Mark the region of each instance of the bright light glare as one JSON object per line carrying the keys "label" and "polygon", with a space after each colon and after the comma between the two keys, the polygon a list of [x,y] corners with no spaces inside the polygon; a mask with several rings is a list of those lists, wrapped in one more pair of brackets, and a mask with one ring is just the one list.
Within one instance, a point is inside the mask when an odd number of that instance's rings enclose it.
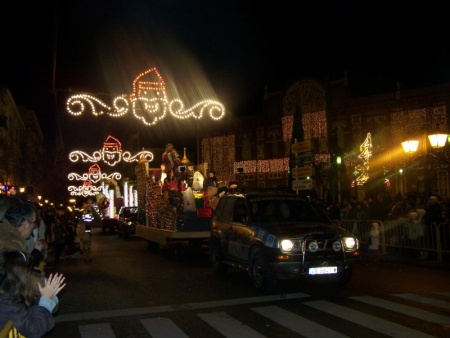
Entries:
{"label": "bright light glare", "polygon": [[344,240],[345,247],[349,249],[354,249],[356,246],[356,241],[354,237],[345,237]]}
{"label": "bright light glare", "polygon": [[285,240],[287,239],[283,240],[282,240],[280,244],[281,245],[281,249],[284,251],[291,251],[294,246],[294,243],[290,240]]}

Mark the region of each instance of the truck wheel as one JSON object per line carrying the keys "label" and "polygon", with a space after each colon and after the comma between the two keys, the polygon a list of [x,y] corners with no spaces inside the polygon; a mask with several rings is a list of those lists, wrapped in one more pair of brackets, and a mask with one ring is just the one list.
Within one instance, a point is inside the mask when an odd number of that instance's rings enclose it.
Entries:
{"label": "truck wheel", "polygon": [[261,290],[265,292],[269,292],[275,290],[276,286],[276,280],[274,272],[270,267],[267,260],[261,252],[256,252],[252,257],[249,273],[253,284],[256,288]]}
{"label": "truck wheel", "polygon": [[216,243],[212,243],[211,254],[211,260],[215,274],[220,275],[226,274],[228,270],[228,265],[224,264],[223,261],[223,255],[220,249],[220,246]]}

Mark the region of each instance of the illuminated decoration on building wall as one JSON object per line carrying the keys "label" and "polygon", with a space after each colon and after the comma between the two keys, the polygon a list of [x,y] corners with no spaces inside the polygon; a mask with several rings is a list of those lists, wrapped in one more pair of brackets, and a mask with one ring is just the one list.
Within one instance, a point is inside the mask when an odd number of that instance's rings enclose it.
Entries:
{"label": "illuminated decoration on building wall", "polygon": [[370,160],[372,153],[372,144],[371,133],[367,133],[366,139],[364,141],[360,146],[360,154],[358,155],[359,163],[355,167],[354,174],[357,186],[361,186],[365,184],[369,178]]}
{"label": "illuminated decoration on building wall", "polygon": [[93,165],[89,168],[88,173],[85,173],[81,175],[76,173],[71,173],[68,175],[68,179],[72,181],[73,180],[84,181],[88,180],[94,183],[96,183],[100,181],[101,180],[113,179],[120,180],[123,176],[119,173],[115,172],[108,175],[106,173],[102,173],[100,167],[96,164],[94,165]]}
{"label": "illuminated decoration on building wall", "polygon": [[180,119],[194,118],[195,119],[201,119],[206,111],[212,120],[220,120],[225,114],[225,108],[223,104],[217,101],[208,99],[201,101],[189,108],[185,109],[184,104],[180,99],[175,99],[169,102],[167,98],[164,80],[155,66],[138,75],[132,83],[133,91],[128,98],[125,94],[117,97],[113,100],[112,107],[93,96],[86,94],[80,94],[71,96],[67,102],[67,111],[74,116],[79,116],[89,108],[94,116],[98,116],[106,114],[111,117],[122,117],[131,111],[136,119],[140,120],[144,125],[149,126],[155,125],[165,117],[167,112],[174,117]]}
{"label": "illuminated decoration on building wall", "polygon": [[87,180],[85,181],[84,181],[82,186],[69,186],[68,188],[68,192],[69,190],[71,196],[81,196],[85,197],[90,196],[94,196],[96,195],[102,191],[102,186],[98,187],[94,186],[92,182],[88,180]]}
{"label": "illuminated decoration on building wall", "polygon": [[100,151],[96,151],[91,155],[81,151],[74,151],[69,154],[69,158],[72,162],[76,162],[81,159],[84,162],[90,162],[94,163],[102,160],[105,163],[111,166],[113,166],[122,161],[129,162],[136,162],[143,157],[148,161],[151,162],[154,157],[152,152],[143,150],[132,156],[130,152],[127,151],[123,152],[120,141],[112,136],[108,136],[104,142],[103,147]]}
{"label": "illuminated decoration on building wall", "polygon": [[[317,111],[319,112],[308,113],[302,112],[302,125],[303,127],[305,140],[316,138],[328,138],[327,128],[327,124],[326,111]],[[293,131],[293,122],[294,118],[293,115],[282,117],[283,141],[287,142],[291,140]]]}
{"label": "illuminated decoration on building wall", "polygon": [[446,116],[447,106],[437,106],[435,107],[428,107],[420,109],[404,110],[393,112],[391,115],[391,126],[392,144],[399,144],[407,139],[432,132],[433,133],[441,131],[447,133],[446,127],[448,124],[447,114]]}

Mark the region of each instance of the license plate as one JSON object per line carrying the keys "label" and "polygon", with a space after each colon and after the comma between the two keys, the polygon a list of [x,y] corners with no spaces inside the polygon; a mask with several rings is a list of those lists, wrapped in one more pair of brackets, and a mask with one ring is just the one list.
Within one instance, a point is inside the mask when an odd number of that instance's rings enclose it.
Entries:
{"label": "license plate", "polygon": [[337,268],[336,266],[332,267],[334,266],[330,267],[324,267],[310,268],[309,270],[309,274],[311,275],[315,275],[332,274],[336,274],[337,272]]}

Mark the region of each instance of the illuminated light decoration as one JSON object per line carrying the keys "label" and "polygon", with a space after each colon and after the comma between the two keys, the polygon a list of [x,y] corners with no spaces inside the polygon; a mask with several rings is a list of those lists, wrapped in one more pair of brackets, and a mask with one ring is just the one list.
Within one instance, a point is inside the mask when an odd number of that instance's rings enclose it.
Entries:
{"label": "illuminated light decoration", "polygon": [[88,162],[95,163],[101,161],[111,166],[115,166],[118,163],[122,161],[129,162],[136,162],[143,158],[147,161],[152,162],[154,157],[152,152],[143,150],[139,152],[132,156],[130,152],[126,151],[124,153],[121,147],[121,142],[116,138],[110,135],[106,139],[103,144],[103,148],[99,151],[95,151],[92,155],[90,155],[82,151],[74,151],[69,154],[69,158],[71,162],[78,162],[80,159],[84,162]]}
{"label": "illuminated light decoration", "polygon": [[[225,107],[219,102],[212,100],[204,100],[199,102],[189,109],[183,111],[184,105],[182,101],[177,98],[170,103],[169,108],[169,112],[174,116],[180,119],[185,119],[191,117],[197,119],[201,119],[205,110],[209,107],[208,113],[212,120],[219,120],[224,117],[225,111]],[[177,110],[173,110],[173,105],[175,104],[179,105]],[[198,109],[197,113],[194,111]]]}
{"label": "illuminated light decoration", "polygon": [[133,82],[132,86],[133,88],[133,92],[130,96],[134,116],[148,126],[156,124],[165,117],[168,109],[168,102],[166,94],[164,81],[156,68],[152,68],[138,75]]}
{"label": "illuminated light decoration", "polygon": [[[314,138],[322,138],[327,139],[327,122],[326,111],[318,111],[320,112],[304,113],[302,115],[302,124],[304,132],[304,139],[306,140]],[[289,143],[292,137],[293,129],[294,115],[289,115],[282,117],[283,141]]]}
{"label": "illuminated light decoration", "polygon": [[131,206],[129,202],[128,189],[128,182],[125,180],[123,183],[123,188],[124,196],[123,194],[124,206],[126,207]]}
{"label": "illuminated light decoration", "polygon": [[448,125],[448,120],[447,113],[448,107],[444,105],[439,106],[429,107],[416,109],[395,111],[391,113],[391,127],[392,143],[397,143],[399,144],[406,139],[409,139],[413,135],[419,135],[428,134],[428,131],[434,131]]}
{"label": "illuminated light decoration", "polygon": [[280,159],[258,160],[254,160],[234,162],[234,172],[237,172],[237,168],[239,167],[243,168],[243,173],[268,172],[278,172],[287,171],[289,168],[289,158],[278,158]]}
{"label": "illuminated light decoration", "polygon": [[134,206],[135,204],[135,202],[133,202],[138,200],[134,198],[133,190],[133,186],[131,184],[128,188],[129,204],[129,206]]}
{"label": "illuminated light decoration", "polygon": [[106,173],[102,173],[100,167],[96,164],[94,165],[93,165],[89,168],[88,173],[83,173],[82,175],[75,173],[69,173],[68,178],[69,180],[74,181],[72,180],[84,181],[88,180],[91,182],[96,183],[103,179],[105,180],[110,179],[120,180],[123,176],[119,173],[115,172],[108,175]]}
{"label": "illuminated light decoration", "polygon": [[371,133],[367,133],[366,138],[360,146],[360,153],[357,157],[360,159],[360,163],[355,166],[354,176],[356,176],[355,180],[357,185],[361,186],[365,184],[369,178],[370,160],[372,153],[372,144]]}
{"label": "illuminated light decoration", "polygon": [[109,217],[114,217],[115,213],[115,207],[113,201],[115,200],[114,197],[114,188],[110,188],[107,196],[109,196],[109,200],[110,202],[108,207]]}
{"label": "illuminated light decoration", "polygon": [[87,180],[85,181],[84,181],[82,186],[69,186],[68,188],[68,192],[69,190],[71,196],[81,196],[85,197],[90,196],[94,196],[101,192],[103,187],[99,187],[93,186],[92,182],[88,180]]}
{"label": "illuminated light decoration", "polygon": [[134,188],[133,190],[133,194],[132,194],[134,197],[133,202],[134,200],[133,205],[134,206],[138,206],[137,202],[138,200],[138,193],[137,189]]}
{"label": "illuminated light decoration", "polygon": [[69,97],[66,105],[68,113],[75,116],[79,116],[89,108],[94,116],[107,115],[111,117],[121,117],[127,114],[131,110],[135,118],[141,121],[144,125],[149,126],[155,125],[165,117],[168,111],[174,117],[180,119],[186,119],[191,117],[197,119],[202,118],[206,109],[210,117],[214,120],[218,120],[224,117],[225,113],[225,108],[223,104],[218,101],[209,99],[200,101],[190,108],[184,110],[184,103],[179,99],[174,99],[169,103],[166,93],[164,80],[158,71],[156,67],[145,71],[137,76],[133,82],[132,87],[133,92],[127,100],[126,95],[122,95],[114,99],[112,107],[103,102],[99,99],[91,95],[85,94],[79,94]]}

